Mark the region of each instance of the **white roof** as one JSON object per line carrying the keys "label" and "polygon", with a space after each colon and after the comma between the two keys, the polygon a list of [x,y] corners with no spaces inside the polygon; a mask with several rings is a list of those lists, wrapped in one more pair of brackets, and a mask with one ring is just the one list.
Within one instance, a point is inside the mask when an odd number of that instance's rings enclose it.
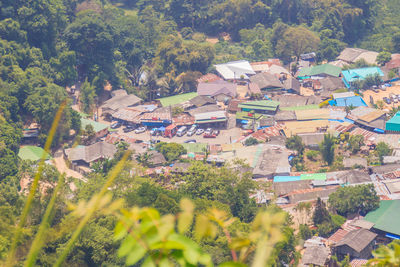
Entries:
{"label": "white roof", "polygon": [[354,92],[345,92],[341,93],[333,93],[333,97],[334,99],[341,98],[345,98],[355,96]]}
{"label": "white roof", "polygon": [[282,73],[284,73],[290,75],[289,71],[285,68],[281,66],[277,65],[273,64],[275,65],[271,65],[271,66],[267,72],[271,73],[272,74],[278,74],[278,75]]}
{"label": "white roof", "polygon": [[226,119],[226,116],[225,111],[219,110],[221,111],[216,111],[203,113],[195,114],[194,116],[196,121],[201,120],[208,120],[215,117],[215,118],[220,119]]}
{"label": "white roof", "polygon": [[241,79],[241,78],[245,79],[249,79],[248,75],[252,75],[256,74],[248,61],[242,60],[238,61],[229,62],[224,64],[219,64],[215,65],[215,67],[218,73],[226,80]]}

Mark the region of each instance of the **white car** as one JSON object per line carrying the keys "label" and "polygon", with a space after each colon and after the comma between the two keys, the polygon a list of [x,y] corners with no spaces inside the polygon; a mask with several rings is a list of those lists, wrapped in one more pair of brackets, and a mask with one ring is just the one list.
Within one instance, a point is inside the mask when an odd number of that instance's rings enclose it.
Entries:
{"label": "white car", "polygon": [[205,132],[203,133],[206,135],[211,135],[213,131],[213,129],[211,128],[207,128]]}
{"label": "white car", "polygon": [[204,133],[204,129],[200,129],[202,128],[198,129],[196,132],[196,135],[200,135]]}
{"label": "white car", "polygon": [[190,129],[188,130],[187,135],[187,136],[191,136],[195,134],[196,133],[197,125],[192,125]]}
{"label": "white car", "polygon": [[137,134],[142,133],[146,131],[146,128],[144,127],[140,127],[135,130],[133,131]]}

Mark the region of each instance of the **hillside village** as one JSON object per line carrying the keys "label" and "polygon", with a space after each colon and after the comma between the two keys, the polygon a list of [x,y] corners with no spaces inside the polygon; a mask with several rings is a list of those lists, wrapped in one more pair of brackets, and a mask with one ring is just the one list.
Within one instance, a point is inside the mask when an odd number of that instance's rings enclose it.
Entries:
{"label": "hillside village", "polygon": [[[301,266],[327,266],[334,256],[342,260],[348,255],[351,266],[362,266],[372,257],[371,250],[400,237],[400,197],[400,54],[392,54],[391,60],[382,65],[377,64],[378,53],[356,48],[345,48],[334,61],[316,65],[315,53],[302,54],[297,62],[285,66],[278,58],[262,62],[234,61],[215,65],[213,71],[198,78],[193,92],[174,95],[147,102],[121,88],[105,91],[109,98],[98,104],[92,116],[83,114],[80,109],[80,83],[67,90],[74,104],[73,108],[82,113],[81,123],[84,133],[81,144],[66,144],[53,155],[49,155],[49,164],[54,164],[58,170],[78,179],[92,172],[96,162],[112,157],[118,152],[118,145],[122,142],[128,146],[137,162],[147,168],[139,175],[157,180],[161,177],[174,177],[184,173],[195,160],[218,166],[237,166],[235,160],[239,159],[246,164],[241,166],[257,183],[268,185],[265,189],[260,189],[252,195],[260,207],[273,202],[292,215],[298,228],[300,217],[304,224],[312,225],[312,215],[315,205],[321,200],[326,202],[331,194],[344,187],[352,187],[358,185],[373,185],[380,202],[379,208],[365,214],[348,214],[347,219],[336,232],[327,237],[313,236],[306,240],[302,246]],[[33,125],[24,130],[23,145],[18,155],[21,159],[39,160],[41,151],[36,147],[38,131]],[[163,143],[178,143],[183,148],[177,158],[169,159],[159,150]],[[334,141],[334,150],[331,162],[322,153],[327,136]],[[305,211],[300,208],[305,203],[312,203]],[[163,182],[166,187],[175,186],[171,184]]]}

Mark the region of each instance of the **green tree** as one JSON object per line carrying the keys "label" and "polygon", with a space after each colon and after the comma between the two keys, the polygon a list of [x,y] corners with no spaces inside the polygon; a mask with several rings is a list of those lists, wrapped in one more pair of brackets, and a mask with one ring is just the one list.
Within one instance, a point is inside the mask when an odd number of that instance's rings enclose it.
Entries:
{"label": "green tree", "polygon": [[328,202],[331,209],[336,211],[339,215],[346,216],[353,213],[364,215],[370,211],[374,210],[379,207],[379,199],[372,183],[367,185],[360,185],[344,187],[340,188],[335,192],[330,195]]}
{"label": "green tree", "polygon": [[173,143],[169,143],[161,142],[156,145],[155,149],[162,154],[168,162],[171,162],[177,160],[181,155],[186,154],[187,151],[186,150],[181,144]]}
{"label": "green tree", "polygon": [[76,52],[77,59],[81,64],[81,68],[88,76],[90,82],[94,79],[99,71],[104,72],[109,78],[113,71],[114,62],[113,58],[114,52],[114,43],[112,29],[100,15],[91,10],[79,13],[76,19],[73,23],[69,24],[64,33],[64,38],[67,42],[70,49]]}
{"label": "green tree", "polygon": [[360,135],[352,135],[349,139],[349,148],[352,152],[352,153],[356,154],[364,144],[364,136]]}
{"label": "green tree", "polygon": [[94,86],[89,83],[87,78],[84,83],[82,85],[80,91],[80,101],[82,105],[83,111],[83,112],[91,114],[93,106],[95,103],[96,92]]}
{"label": "green tree", "polygon": [[323,141],[320,145],[320,149],[323,160],[329,165],[330,165],[333,163],[335,156],[335,143],[334,138],[332,135],[328,134],[326,134]]}
{"label": "green tree", "polygon": [[302,155],[305,149],[305,145],[304,145],[300,136],[296,135],[287,139],[285,144],[288,149],[291,149],[297,151],[299,155]]}
{"label": "green tree", "polygon": [[289,62],[292,57],[296,57],[296,59],[300,59],[300,54],[309,52],[316,51],[320,41],[319,37],[309,30],[302,26],[296,27],[291,27],[287,29],[279,39],[275,48],[275,51],[279,58],[285,61],[285,62]]}
{"label": "green tree", "polygon": [[315,226],[316,226],[325,222],[331,222],[331,217],[327,209],[326,208],[326,204],[319,198],[318,197],[316,204],[313,215],[312,219]]}
{"label": "green tree", "polygon": [[384,156],[388,156],[391,155],[392,151],[392,150],[388,144],[384,142],[379,142],[376,147],[376,149],[375,149],[381,163],[383,163],[383,160]]}
{"label": "green tree", "polygon": [[383,51],[379,53],[376,60],[378,64],[382,66],[386,64],[385,63],[389,62],[391,59],[391,53],[390,53],[386,51]]}
{"label": "green tree", "polygon": [[319,151],[313,150],[308,151],[306,153],[306,157],[310,160],[315,161],[319,154]]}

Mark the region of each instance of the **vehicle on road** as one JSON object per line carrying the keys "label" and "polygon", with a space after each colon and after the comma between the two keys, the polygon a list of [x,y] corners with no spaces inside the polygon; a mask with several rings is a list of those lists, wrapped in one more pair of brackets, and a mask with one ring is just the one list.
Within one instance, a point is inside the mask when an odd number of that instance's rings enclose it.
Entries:
{"label": "vehicle on road", "polygon": [[183,126],[178,129],[180,130],[178,130],[176,135],[179,137],[181,137],[186,134],[187,130],[187,127],[185,126]]}
{"label": "vehicle on road", "polygon": [[170,138],[172,138],[176,134],[178,129],[176,125],[174,124],[172,124],[170,125],[165,128],[164,136]]}
{"label": "vehicle on road", "polygon": [[198,129],[197,128],[196,135],[200,135],[204,133],[204,129],[200,129],[202,128]]}
{"label": "vehicle on road", "polygon": [[197,125],[195,123],[194,126],[193,124],[189,130],[188,129],[187,136],[191,136],[195,134],[197,129]]}
{"label": "vehicle on road", "polygon": [[220,130],[216,130],[218,129],[214,130],[213,130],[212,134],[216,135],[217,137],[220,133]]}
{"label": "vehicle on road", "polygon": [[196,143],[196,140],[194,139],[188,139],[190,140],[185,140],[184,143]]}
{"label": "vehicle on road", "polygon": [[206,133],[202,136],[205,138],[216,138],[216,135],[212,133]]}
{"label": "vehicle on road", "polygon": [[132,126],[129,125],[127,126],[124,128],[123,129],[124,134],[125,133],[133,131],[135,128]]}
{"label": "vehicle on road", "polygon": [[144,127],[140,127],[135,130],[133,131],[137,134],[144,133],[146,130],[146,128]]}
{"label": "vehicle on road", "polygon": [[207,128],[204,133],[206,135],[211,135],[213,130],[212,128]]}
{"label": "vehicle on road", "polygon": [[115,122],[111,124],[110,127],[112,129],[116,129],[121,127],[123,125],[119,122]]}

